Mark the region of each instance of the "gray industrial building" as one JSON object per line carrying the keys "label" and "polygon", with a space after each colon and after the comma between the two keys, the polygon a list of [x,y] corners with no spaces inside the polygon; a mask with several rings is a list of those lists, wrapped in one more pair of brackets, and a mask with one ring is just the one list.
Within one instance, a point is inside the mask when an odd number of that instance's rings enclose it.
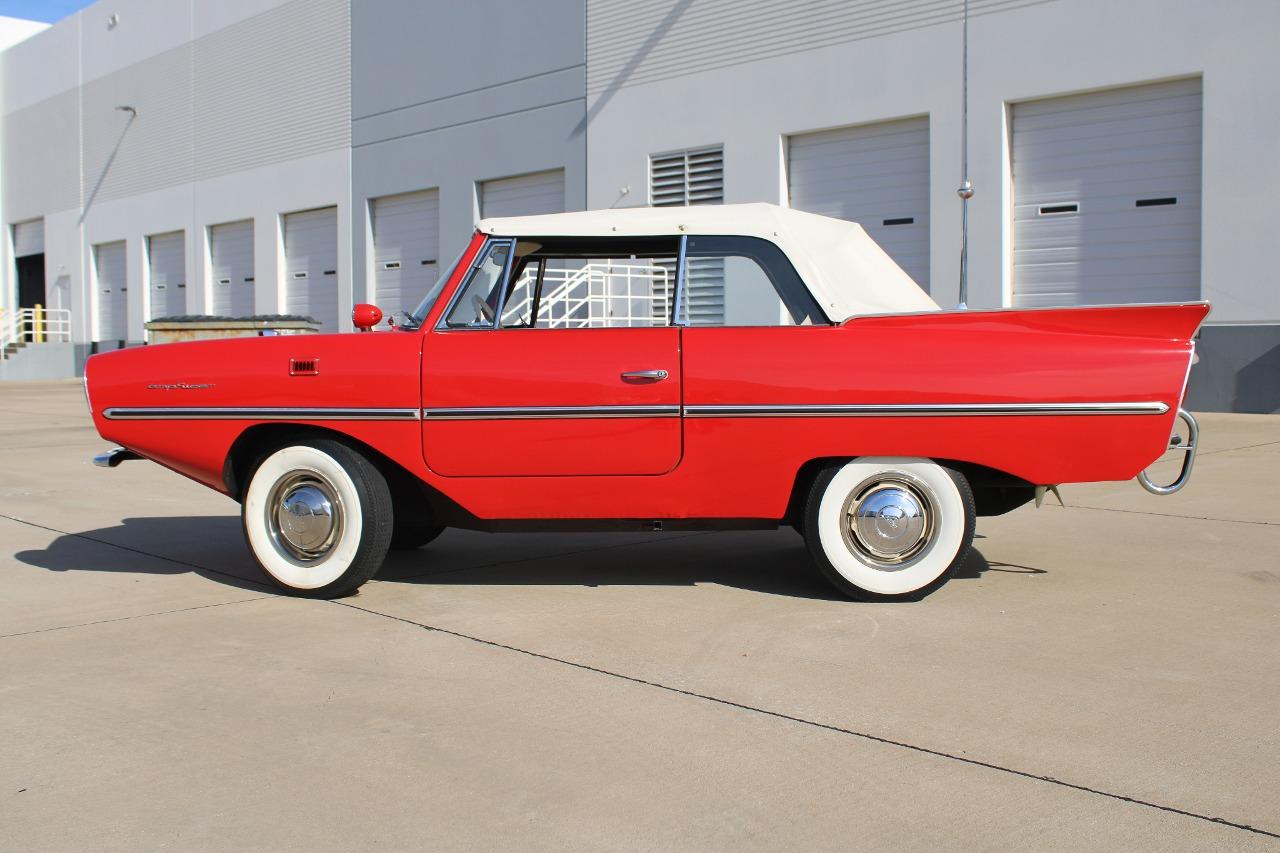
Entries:
{"label": "gray industrial building", "polygon": [[[957,302],[960,248],[962,0],[556,0],[453,3],[403,0],[103,0],[0,53],[1,305],[9,315],[37,304],[52,310],[48,347],[60,347],[56,370],[73,373],[90,351],[144,342],[147,319],[178,314],[301,313],[346,332],[353,303],[373,300],[387,311],[411,307],[464,244],[479,217],[639,205],[766,201],[859,221],[944,308]],[[1279,196],[1280,5],[1270,0],[970,0],[969,160],[976,193],[970,208],[969,306],[977,308],[1210,299],[1214,305],[1190,391],[1193,408],[1280,412],[1280,295],[1273,264]],[[0,378],[49,370],[17,357],[0,362]]]}

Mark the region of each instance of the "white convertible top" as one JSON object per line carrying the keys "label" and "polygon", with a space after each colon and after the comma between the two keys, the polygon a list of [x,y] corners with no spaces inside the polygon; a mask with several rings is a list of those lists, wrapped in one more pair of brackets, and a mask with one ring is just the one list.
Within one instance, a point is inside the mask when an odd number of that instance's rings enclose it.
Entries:
{"label": "white convertible top", "polygon": [[513,237],[592,236],[746,236],[762,238],[775,243],[785,253],[827,315],[836,322],[860,315],[938,310],[937,304],[856,223],[761,203],[748,204],[629,208],[517,217],[484,219],[477,228],[485,234]]}

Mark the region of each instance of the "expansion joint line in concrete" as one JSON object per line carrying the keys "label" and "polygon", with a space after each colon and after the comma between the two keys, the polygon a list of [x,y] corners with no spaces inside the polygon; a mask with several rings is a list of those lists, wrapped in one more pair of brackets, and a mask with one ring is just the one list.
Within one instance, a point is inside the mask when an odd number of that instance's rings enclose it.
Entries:
{"label": "expansion joint line in concrete", "polygon": [[880,736],[750,705],[657,682],[545,654],[384,613],[335,599],[332,604],[481,645],[651,688],[748,712],[939,758],[1102,797],[1113,800],[1228,827],[1267,837],[1280,839],[1280,833],[1225,819],[1087,786]]}

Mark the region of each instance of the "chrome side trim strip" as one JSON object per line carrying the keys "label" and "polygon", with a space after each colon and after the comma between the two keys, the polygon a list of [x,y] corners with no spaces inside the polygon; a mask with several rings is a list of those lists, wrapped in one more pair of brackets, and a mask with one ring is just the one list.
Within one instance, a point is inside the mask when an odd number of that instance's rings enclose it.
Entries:
{"label": "chrome side trim strip", "polygon": [[801,417],[899,417],[1073,415],[1160,415],[1170,411],[1164,402],[1069,403],[888,404],[699,405],[654,405],[485,407],[413,409],[409,408],[209,407],[114,407],[103,410],[103,417],[113,420],[375,420],[379,421],[456,420],[562,419],[585,418],[669,418],[683,416],[694,418]]}
{"label": "chrome side trim strip", "polygon": [[557,419],[588,418],[673,418],[681,416],[681,408],[677,405],[643,406],[615,405],[611,406],[546,406],[512,407],[442,408],[424,409],[422,413],[424,421],[457,420]]}
{"label": "chrome side trim strip", "polygon": [[415,421],[419,419],[419,410],[415,408],[366,408],[250,407],[115,407],[104,409],[103,416],[108,419],[117,420],[372,420]]}
{"label": "chrome side trim strip", "polygon": [[1077,403],[1021,403],[915,404],[828,404],[806,405],[689,405],[684,408],[685,417],[905,417],[957,416],[1095,415],[1162,414],[1169,412],[1169,406],[1162,402],[1151,402]]}

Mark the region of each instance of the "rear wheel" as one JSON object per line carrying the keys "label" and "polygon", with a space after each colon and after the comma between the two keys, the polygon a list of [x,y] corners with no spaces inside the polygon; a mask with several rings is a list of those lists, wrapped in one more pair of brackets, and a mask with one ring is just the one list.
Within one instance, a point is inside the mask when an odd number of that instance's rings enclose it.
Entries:
{"label": "rear wheel", "polygon": [[809,492],[804,515],[804,536],[813,560],[834,586],[851,597],[864,600],[897,600],[921,597],[940,586],[967,557],[974,535],[976,512],[968,481],[958,472],[925,459],[900,457],[863,457],[822,470]]}
{"label": "rear wheel", "polygon": [[367,459],[342,443],[326,439],[316,439],[284,447],[264,457],[251,476],[242,506],[242,523],[246,539],[257,562],[275,583],[294,594],[314,598],[336,598],[351,593],[376,573],[388,550],[393,528],[392,504],[386,479]]}

